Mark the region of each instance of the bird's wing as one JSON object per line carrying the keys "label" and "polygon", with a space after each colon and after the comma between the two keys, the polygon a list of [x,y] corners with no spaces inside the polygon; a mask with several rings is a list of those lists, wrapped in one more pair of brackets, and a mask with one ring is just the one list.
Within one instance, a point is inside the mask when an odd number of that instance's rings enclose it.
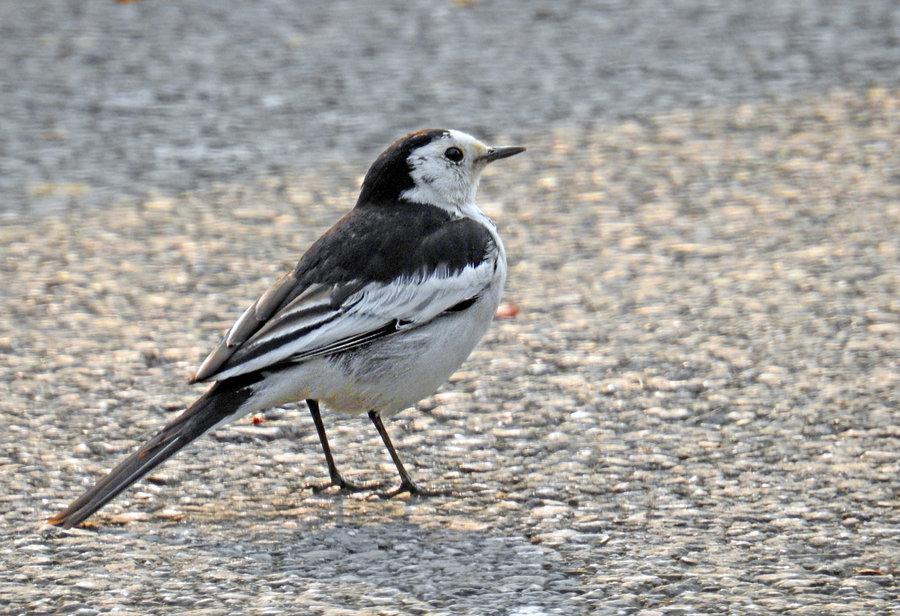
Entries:
{"label": "bird's wing", "polygon": [[[306,256],[294,271],[280,279],[243,313],[200,367],[191,381],[220,380],[265,369],[280,364],[343,351],[391,334],[429,322],[447,311],[467,307],[493,280],[497,247],[492,243],[490,234],[484,229],[477,252],[469,246],[469,257],[464,264],[458,259],[441,261],[434,251],[445,251],[453,244],[454,234],[473,234],[472,224],[443,225],[412,249],[429,265],[411,270],[408,262],[397,267],[396,276],[367,276],[367,281],[346,276],[334,282],[328,271],[316,271],[342,265]],[[471,237],[456,239],[474,245]]]}
{"label": "bird's wing", "polygon": [[[455,308],[460,307],[481,294],[492,278],[492,266],[488,264],[467,267],[456,274],[423,274],[404,277],[385,283],[360,284],[354,281],[329,287],[311,287],[270,317],[253,335],[241,341],[237,337],[255,310],[254,305],[239,319],[198,371],[194,380],[223,379],[260,370],[286,362],[301,361],[312,357],[339,352],[403,330],[422,325]],[[336,303],[334,297],[346,296],[343,301]],[[347,286],[357,289],[348,294]],[[235,344],[229,347],[229,339]]]}

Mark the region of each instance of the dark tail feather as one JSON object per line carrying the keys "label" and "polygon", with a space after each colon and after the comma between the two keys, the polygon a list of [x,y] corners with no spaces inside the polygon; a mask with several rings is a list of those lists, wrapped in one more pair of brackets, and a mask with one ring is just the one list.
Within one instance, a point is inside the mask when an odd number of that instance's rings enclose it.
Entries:
{"label": "dark tail feather", "polygon": [[256,375],[246,375],[216,383],[192,405],[134,453],[124,460],[93,487],[78,498],[64,511],[53,517],[48,522],[68,529],[78,525],[143,476],[191,442],[237,411],[253,394],[253,385],[261,378]]}

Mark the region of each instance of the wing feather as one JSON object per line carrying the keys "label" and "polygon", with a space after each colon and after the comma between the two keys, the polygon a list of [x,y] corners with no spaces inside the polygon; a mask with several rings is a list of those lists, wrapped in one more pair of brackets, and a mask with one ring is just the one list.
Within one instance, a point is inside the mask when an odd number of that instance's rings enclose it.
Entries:
{"label": "wing feather", "polygon": [[[460,303],[479,296],[491,282],[492,265],[469,266],[455,274],[406,277],[387,283],[372,283],[347,297],[342,304],[325,308],[321,303],[309,304],[304,301],[304,310],[294,303],[274,315],[258,332],[243,343],[228,359],[214,376],[219,380],[264,369],[282,363],[300,361],[345,350],[400,331],[428,323]],[[295,317],[304,314],[309,316],[301,319]]]}
{"label": "wing feather", "polygon": [[478,297],[494,278],[496,261],[503,258],[502,243],[487,227],[471,219],[450,219],[445,211],[418,204],[414,213],[390,208],[355,208],[310,248],[293,271],[280,278],[241,315],[198,369],[191,382],[225,379],[282,364],[346,350],[411,327],[417,327],[466,302]]}

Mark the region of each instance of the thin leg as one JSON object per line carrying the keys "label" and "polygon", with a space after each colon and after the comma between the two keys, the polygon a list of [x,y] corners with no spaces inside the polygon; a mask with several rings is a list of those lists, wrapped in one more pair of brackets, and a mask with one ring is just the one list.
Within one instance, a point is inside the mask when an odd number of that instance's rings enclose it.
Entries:
{"label": "thin leg", "polygon": [[427,493],[413,482],[406,470],[396,451],[377,411],[369,410],[368,416],[375,426],[396,467],[401,479],[401,486],[385,496],[389,498],[395,496],[404,492],[408,492],[412,495],[426,495]]}
{"label": "thin leg", "polygon": [[321,419],[319,406],[317,400],[307,399],[306,402],[311,416],[315,425],[318,436],[324,453],[330,476],[332,486],[338,487],[343,491],[359,491],[367,488],[357,485],[345,480],[337,470],[327,437],[322,419]]}

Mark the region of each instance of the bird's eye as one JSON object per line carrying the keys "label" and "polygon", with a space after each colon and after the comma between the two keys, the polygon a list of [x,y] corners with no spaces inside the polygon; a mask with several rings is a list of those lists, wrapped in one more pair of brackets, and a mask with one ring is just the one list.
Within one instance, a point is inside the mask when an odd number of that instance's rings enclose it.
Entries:
{"label": "bird's eye", "polygon": [[444,154],[447,159],[455,163],[462,161],[464,154],[459,148],[455,147],[451,147],[446,150]]}

